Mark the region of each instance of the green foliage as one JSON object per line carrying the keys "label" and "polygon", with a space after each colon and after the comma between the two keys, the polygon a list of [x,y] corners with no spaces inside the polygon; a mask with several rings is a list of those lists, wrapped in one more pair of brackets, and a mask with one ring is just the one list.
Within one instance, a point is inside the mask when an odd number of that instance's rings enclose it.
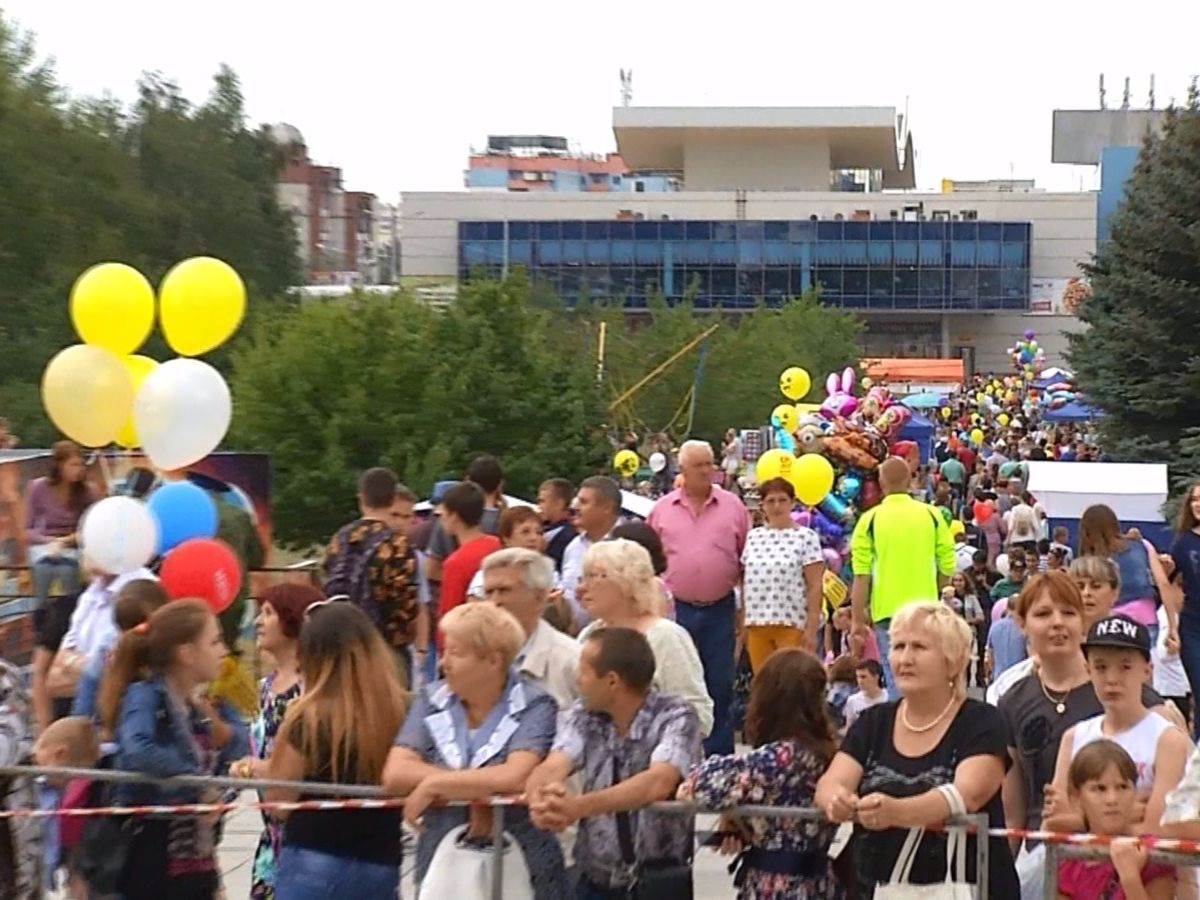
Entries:
{"label": "green foliage", "polygon": [[1101,424],[1104,444],[1114,459],[1170,462],[1172,489],[1177,490],[1200,474],[1200,360],[1188,338],[1200,332],[1200,97],[1193,83],[1185,108],[1169,110],[1162,135],[1148,138],[1123,200],[1112,220],[1111,240],[1100,247],[1088,269],[1093,293],[1080,309],[1080,317],[1091,328],[1071,337],[1070,359],[1087,400],[1107,413]]}

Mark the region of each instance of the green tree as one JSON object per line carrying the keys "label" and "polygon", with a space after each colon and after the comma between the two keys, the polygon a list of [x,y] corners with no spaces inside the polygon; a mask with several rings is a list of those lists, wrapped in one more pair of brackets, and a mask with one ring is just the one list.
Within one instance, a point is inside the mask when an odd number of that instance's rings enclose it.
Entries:
{"label": "green tree", "polygon": [[1070,359],[1087,400],[1107,413],[1101,424],[1105,447],[1115,459],[1170,462],[1173,487],[1200,473],[1200,445],[1195,424],[1200,421],[1200,359],[1187,337],[1200,331],[1200,96],[1193,82],[1185,108],[1168,110],[1162,135],[1148,138],[1126,189],[1124,200],[1112,220],[1111,239],[1100,247],[1092,263],[1085,267],[1091,278],[1092,294],[1080,308],[1080,318],[1091,327],[1071,338]]}

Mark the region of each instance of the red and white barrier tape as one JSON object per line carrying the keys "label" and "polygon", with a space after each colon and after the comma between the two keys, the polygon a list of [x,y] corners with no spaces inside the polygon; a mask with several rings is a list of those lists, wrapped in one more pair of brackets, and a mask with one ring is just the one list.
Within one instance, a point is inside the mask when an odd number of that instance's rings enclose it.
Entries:
{"label": "red and white barrier tape", "polygon": [[[1050,844],[1064,844],[1105,847],[1111,845],[1113,841],[1121,837],[1129,837],[1121,835],[1105,835],[1081,833],[1066,833],[1043,831],[1032,831],[1021,829],[989,829],[990,837],[1010,839],[1015,838],[1030,840]],[[1200,853],[1200,841],[1195,840],[1160,837],[1152,835],[1138,835],[1139,840],[1147,847],[1158,850],[1188,853]]]}
{"label": "red and white barrier tape", "polygon": [[118,806],[87,808],[28,809],[0,810],[0,819],[25,818],[124,816],[208,815],[219,814],[245,809],[252,810],[294,812],[299,811],[361,810],[396,808],[404,806],[405,798],[387,798],[375,800],[365,799],[349,800],[269,801],[164,805]]}

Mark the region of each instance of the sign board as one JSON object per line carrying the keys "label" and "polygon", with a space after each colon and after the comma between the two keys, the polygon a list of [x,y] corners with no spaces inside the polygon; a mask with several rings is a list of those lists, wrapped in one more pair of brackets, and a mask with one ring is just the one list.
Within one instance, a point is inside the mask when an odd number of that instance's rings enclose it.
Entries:
{"label": "sign board", "polygon": [[1090,282],[1082,276],[1074,276],[1069,278],[1032,278],[1030,284],[1031,288],[1029,313],[1037,315],[1076,315],[1080,304],[1091,294]]}

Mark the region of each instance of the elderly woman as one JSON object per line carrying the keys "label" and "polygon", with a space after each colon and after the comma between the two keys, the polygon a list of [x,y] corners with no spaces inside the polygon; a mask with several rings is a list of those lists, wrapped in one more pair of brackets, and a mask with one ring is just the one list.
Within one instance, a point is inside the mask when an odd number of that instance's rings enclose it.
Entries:
{"label": "elderly woman", "polygon": [[[965,673],[971,645],[970,629],[958,615],[941,603],[920,602],[907,605],[890,621],[890,665],[902,699],[869,708],[855,722],[816,789],[816,802],[834,822],[855,822],[857,880],[860,899],[872,900],[875,886],[889,881],[908,829],[940,825],[951,813],[951,792],[957,792],[968,813],[986,811],[992,828],[1004,827],[1001,790],[1009,760],[1003,717],[994,707],[965,697]],[[909,877],[912,884],[932,884],[945,879],[945,833],[925,833]],[[1018,896],[1018,883],[1009,847],[1003,839],[989,839],[989,896]],[[976,879],[973,835],[968,842],[968,881]]]}
{"label": "elderly woman", "polygon": [[692,639],[683,627],[661,615],[661,594],[649,553],[644,547],[629,540],[617,539],[593,544],[585,554],[578,596],[593,622],[578,635],[581,643],[598,627],[607,626],[632,628],[645,635],[654,653],[657,664],[653,684],[655,690],[680,696],[695,709],[700,722],[702,736],[708,737],[713,727],[713,703],[706,689],[702,664]]}
{"label": "elderly woman", "polygon": [[[429,809],[435,801],[481,800],[497,794],[521,794],[528,776],[546,755],[553,743],[557,705],[550,695],[515,672],[514,663],[527,637],[515,617],[490,601],[480,601],[453,608],[439,623],[445,646],[440,661],[445,678],[426,687],[417,698],[397,737],[384,771],[383,784],[389,791],[408,795],[403,814],[410,825],[422,826],[417,846],[416,882],[423,881],[440,841],[455,828],[468,823],[468,809],[458,806]],[[527,861],[536,900],[555,900],[569,893],[561,848],[555,836],[532,827],[526,809],[508,808],[504,817],[505,830],[517,840]],[[472,836],[487,837],[490,829],[481,816],[472,821]]]}

